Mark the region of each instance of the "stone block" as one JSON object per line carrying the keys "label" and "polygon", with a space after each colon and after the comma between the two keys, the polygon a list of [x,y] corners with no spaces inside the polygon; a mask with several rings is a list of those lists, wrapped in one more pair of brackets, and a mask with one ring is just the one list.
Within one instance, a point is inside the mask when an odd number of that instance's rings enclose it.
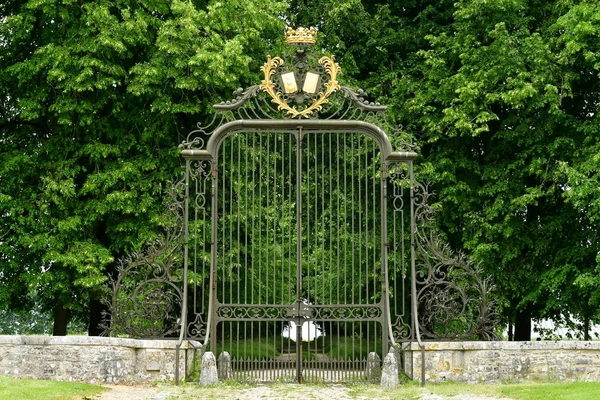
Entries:
{"label": "stone block", "polygon": [[218,377],[219,381],[224,381],[232,378],[233,375],[232,372],[231,356],[228,352],[224,351],[219,356],[217,361],[218,367]]}
{"label": "stone block", "polygon": [[369,352],[367,359],[367,365],[365,374],[368,381],[371,382],[376,382],[380,380],[381,374],[381,359],[376,352]]}
{"label": "stone block", "polygon": [[200,378],[199,379],[199,384],[202,386],[207,386],[218,383],[218,374],[215,356],[212,352],[206,351],[202,358]]}
{"label": "stone block", "polygon": [[388,389],[392,389],[396,388],[399,384],[398,372],[398,368],[397,353],[394,348],[391,348],[388,354],[384,357],[381,379],[381,387]]}

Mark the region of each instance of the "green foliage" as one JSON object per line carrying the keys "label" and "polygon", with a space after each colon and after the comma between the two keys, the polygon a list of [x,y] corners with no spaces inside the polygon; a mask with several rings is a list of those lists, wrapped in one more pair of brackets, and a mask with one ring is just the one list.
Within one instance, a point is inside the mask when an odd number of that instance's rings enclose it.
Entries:
{"label": "green foliage", "polygon": [[50,334],[52,322],[49,314],[44,314],[34,309],[27,311],[16,312],[6,311],[0,311],[0,334],[5,335],[13,334],[22,335],[33,335]]}
{"label": "green foliage", "polygon": [[217,346],[217,350],[215,354],[220,355],[223,351],[227,351],[230,353],[232,360],[257,360],[272,359],[281,353],[280,343],[281,339],[286,341],[289,339],[273,338],[248,338],[244,340],[236,341],[234,343],[231,347],[219,342]]}
{"label": "green foliage", "polygon": [[283,23],[277,16],[286,7],[283,2],[238,0],[225,2],[164,0],[132,1],[15,1],[0,6],[0,84],[3,92],[0,102],[0,260],[0,302],[4,308],[27,310],[29,294],[39,297],[47,309],[61,303],[73,311],[83,310],[115,268],[115,261],[157,236],[166,222],[163,217],[163,198],[166,183],[177,175],[180,163],[177,145],[196,120],[204,116],[210,104],[250,78],[251,60],[262,59],[268,38],[281,32]]}
{"label": "green foliage", "polygon": [[[208,120],[210,105],[228,97],[231,89],[256,83],[265,54],[276,51],[284,24],[319,27],[319,45],[340,62],[347,85],[366,88],[374,98],[391,106],[390,117],[418,137],[422,148],[418,179],[431,181],[439,203],[438,227],[455,249],[466,249],[495,280],[507,320],[513,321],[517,310],[557,319],[570,312],[582,320],[598,320],[600,305],[600,265],[598,227],[600,219],[600,128],[599,117],[600,77],[600,6],[597,1],[449,0],[437,1],[193,0],[41,1],[9,0],[0,5],[0,287],[2,309],[28,310],[38,298],[46,311],[61,303],[74,312],[82,312],[115,268],[116,261],[157,237],[166,225],[163,203],[165,185],[179,173],[180,161],[176,147],[196,122]],[[273,247],[265,253],[284,254],[286,250]]]}
{"label": "green foliage", "polygon": [[[364,46],[385,52],[385,59],[363,57],[355,51],[356,64],[362,66],[363,83],[391,105],[394,119],[403,122],[407,131],[415,133],[421,139],[422,153],[419,169],[420,180],[432,181],[439,203],[438,225],[454,248],[466,250],[482,263],[485,273],[492,275],[505,305],[505,318],[512,320],[517,309],[541,317],[559,318],[571,312],[582,319],[596,318],[599,306],[597,291],[598,246],[596,214],[598,150],[598,89],[597,32],[598,6],[596,2],[543,2],[466,0],[455,3],[425,2],[403,4],[402,8],[382,2],[363,2],[363,10],[370,15],[372,23],[365,22],[367,33],[356,40]],[[373,66],[370,60],[381,60]]]}
{"label": "green foliage", "polygon": [[597,384],[590,382],[577,382],[573,383],[557,383],[518,385],[509,385],[500,389],[501,394],[513,398],[521,400],[540,400],[547,399],[574,400],[584,398],[592,399],[596,398],[600,398],[600,388]]}

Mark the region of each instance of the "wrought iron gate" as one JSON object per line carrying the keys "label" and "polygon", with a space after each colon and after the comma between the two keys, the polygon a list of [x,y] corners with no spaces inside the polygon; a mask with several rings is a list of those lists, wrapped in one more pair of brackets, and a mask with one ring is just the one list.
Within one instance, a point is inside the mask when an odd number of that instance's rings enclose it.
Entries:
{"label": "wrought iron gate", "polygon": [[[368,353],[375,352],[380,357],[387,352],[390,333],[388,309],[388,251],[387,202],[392,201],[392,215],[400,209],[399,197],[387,197],[389,163],[412,157],[414,153],[393,153],[386,134],[371,123],[351,121],[284,120],[228,122],[211,135],[205,152],[194,150],[183,151],[190,167],[191,207],[195,215],[207,215],[209,191],[213,218],[196,220],[189,228],[196,245],[191,260],[205,260],[202,271],[194,270],[194,277],[208,277],[210,295],[192,296],[196,299],[211,298],[209,327],[210,348],[219,353],[226,351],[232,355],[235,379],[272,380],[335,380],[364,379]],[[403,236],[397,227],[391,233]],[[209,262],[208,243],[212,243]]]}
{"label": "wrought iron gate", "polygon": [[[193,132],[184,145],[183,155],[186,160],[186,250],[185,260],[190,263],[194,291],[189,336],[205,333],[206,343],[216,355],[226,350],[232,356],[234,378],[242,380],[338,380],[363,379],[369,352],[380,358],[387,353],[389,340],[394,336],[391,322],[388,261],[392,258],[395,278],[410,260],[403,234],[409,229],[397,228],[398,214],[405,211],[402,195],[397,195],[401,178],[410,185],[411,161],[417,156],[409,147],[403,152],[394,152],[387,134],[373,122],[380,122],[386,107],[364,101],[361,94],[339,85],[336,79],[340,69],[332,57],[317,58],[310,52],[315,32],[301,29],[288,32],[287,41],[293,46],[285,58],[269,57],[262,68],[264,79],[261,84],[239,92],[236,100],[215,106],[222,118],[214,127]],[[395,327],[402,326],[397,332],[407,333],[405,316],[404,281],[402,277],[394,295],[404,309],[394,313]],[[395,167],[390,175],[391,165],[404,161],[404,167]],[[387,196],[388,186],[393,188],[394,196]],[[395,244],[390,258],[390,240]]]}

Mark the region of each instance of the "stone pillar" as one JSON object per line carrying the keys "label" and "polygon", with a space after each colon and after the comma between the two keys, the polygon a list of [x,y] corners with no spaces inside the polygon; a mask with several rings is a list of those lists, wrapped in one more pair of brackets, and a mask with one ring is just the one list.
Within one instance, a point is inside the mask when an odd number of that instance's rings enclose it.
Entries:
{"label": "stone pillar", "polygon": [[219,356],[217,362],[218,377],[219,381],[224,381],[232,378],[232,374],[231,357],[229,353],[224,350]]}
{"label": "stone pillar", "polygon": [[218,375],[215,356],[212,352],[205,352],[202,358],[201,371],[199,382],[200,386],[206,386],[218,383]]}
{"label": "stone pillar", "polygon": [[375,382],[379,380],[381,376],[381,360],[376,352],[369,352],[367,360],[367,365],[365,374],[366,374],[367,381],[371,382]]}
{"label": "stone pillar", "polygon": [[385,357],[383,362],[383,366],[381,380],[381,387],[385,388],[392,389],[396,388],[399,384],[398,371],[398,367],[397,354],[393,346]]}

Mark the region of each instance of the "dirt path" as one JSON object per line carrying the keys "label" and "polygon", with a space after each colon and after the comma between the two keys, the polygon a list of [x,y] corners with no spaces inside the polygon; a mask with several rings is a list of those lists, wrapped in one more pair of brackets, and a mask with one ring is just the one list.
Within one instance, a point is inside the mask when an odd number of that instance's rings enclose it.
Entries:
{"label": "dirt path", "polygon": [[96,400],[143,400],[166,399],[174,393],[168,388],[164,388],[145,386],[106,385],[102,385],[108,389],[93,399]]}
{"label": "dirt path", "polygon": [[[362,390],[357,390],[340,384],[320,385],[289,385],[267,385],[232,387],[228,386],[201,388],[189,385],[180,387],[169,386],[166,387],[103,385],[109,389],[95,397],[94,400],[164,400],[187,399],[225,399],[248,400],[260,399],[267,400],[351,400],[388,399],[392,397],[397,398],[398,391],[386,391],[376,386]],[[468,394],[453,396],[444,396],[427,393],[427,389],[418,388],[411,394],[419,396],[419,400],[510,400],[510,399]]]}

